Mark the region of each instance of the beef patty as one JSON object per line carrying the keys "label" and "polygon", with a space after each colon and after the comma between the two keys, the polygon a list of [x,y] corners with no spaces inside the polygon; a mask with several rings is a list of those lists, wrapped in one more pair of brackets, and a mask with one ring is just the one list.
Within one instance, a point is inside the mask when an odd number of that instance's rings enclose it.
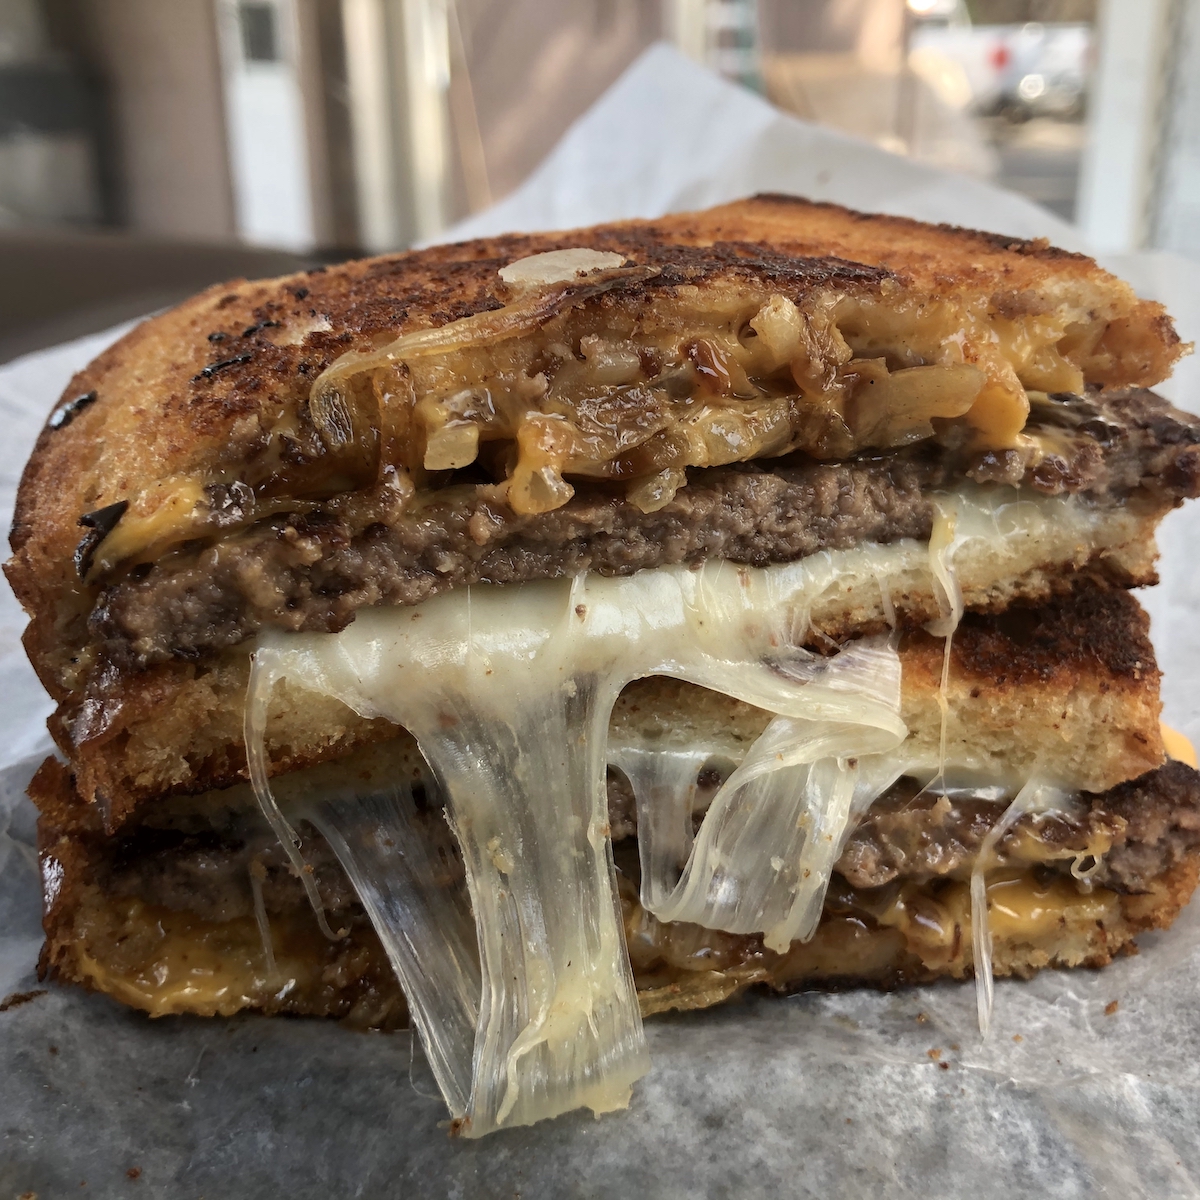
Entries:
{"label": "beef patty", "polygon": [[1043,494],[1075,493],[1116,505],[1140,490],[1170,503],[1200,493],[1200,424],[1147,390],[1055,396],[1035,402],[1027,429],[1039,447],[984,453],[926,444],[896,453],[866,455],[843,462],[819,462],[801,455],[690,471],[687,485],[659,511],[644,513],[611,487],[582,485],[568,504],[547,513],[519,516],[466,482],[446,488],[390,525],[375,520],[356,526],[326,511],[272,517],[222,541],[185,548],[155,563],[144,563],[100,593],[89,619],[90,634],[105,659],[123,671],[171,660],[200,660],[244,641],[269,626],[308,632],[335,632],[349,624],[358,608],[380,604],[414,604],[451,589],[477,583],[513,583],[592,571],[620,575],[658,566],[717,558],[755,566],[796,560],[817,552],[930,536],[934,512],[929,494],[964,479],[1026,487]]}
{"label": "beef patty", "polygon": [[[256,809],[218,809],[209,828],[139,826],[122,838],[97,840],[92,849],[98,883],[107,895],[135,897],[143,902],[221,922],[253,914],[252,871],[260,878],[265,908],[274,915],[305,907],[304,891],[273,834]],[[1034,838],[1051,855],[1046,868],[1066,875],[1079,866],[1094,883],[1121,893],[1140,893],[1200,846],[1200,775],[1184,763],[1173,762],[1099,795],[1083,796],[1074,813],[1023,817],[998,843],[997,866],[1018,858],[1023,839]],[[916,882],[968,874],[982,842],[1008,803],[946,797],[904,778],[879,799],[847,841],[835,872],[856,889],[880,888],[898,878]],[[310,829],[303,848],[327,910],[335,915],[360,912],[357,896],[326,842]],[[632,846],[637,826],[627,786],[617,772],[609,772],[609,804],[614,839]],[[627,874],[635,870],[636,857],[622,852],[618,857]],[[426,819],[441,821],[439,805],[429,805]],[[1111,847],[1093,862],[1090,847]]]}

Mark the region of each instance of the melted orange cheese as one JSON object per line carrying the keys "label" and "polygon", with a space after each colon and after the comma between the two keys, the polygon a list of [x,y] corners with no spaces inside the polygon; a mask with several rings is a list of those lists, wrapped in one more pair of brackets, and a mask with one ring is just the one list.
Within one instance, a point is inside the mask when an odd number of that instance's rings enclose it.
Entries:
{"label": "melted orange cheese", "polygon": [[370,938],[328,942],[307,910],[271,917],[274,964],[269,966],[257,924],[251,915],[218,922],[190,913],[149,905],[134,897],[95,899],[83,903],[77,914],[73,952],[75,977],[155,1017],[185,1012],[224,1017],[248,1008],[342,1016],[363,1027],[392,1026],[404,1015],[404,1005],[381,947]]}
{"label": "melted orange cheese", "polygon": [[252,917],[214,923],[190,913],[152,907],[135,898],[112,902],[129,937],[121,940],[114,953],[101,959],[102,949],[90,940],[76,951],[79,973],[104,991],[154,1016],[186,1012],[227,1016],[247,1007],[258,1007],[320,974],[323,955],[316,954],[320,935],[313,939],[291,937],[283,954],[277,946],[275,970],[269,972],[258,931]]}
{"label": "melted orange cheese", "polygon": [[1160,723],[1164,745],[1167,755],[1172,759],[1186,763],[1194,769],[1198,769],[1198,763],[1196,750],[1188,738],[1164,723]]}

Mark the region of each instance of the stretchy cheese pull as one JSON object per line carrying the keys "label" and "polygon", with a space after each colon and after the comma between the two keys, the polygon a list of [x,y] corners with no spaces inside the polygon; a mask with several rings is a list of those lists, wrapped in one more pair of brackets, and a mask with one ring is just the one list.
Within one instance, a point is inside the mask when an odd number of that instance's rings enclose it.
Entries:
{"label": "stretchy cheese pull", "polygon": [[[471,1134],[532,1121],[582,1105],[601,1111],[626,1104],[632,1084],[648,1067],[633,984],[619,926],[607,838],[606,731],[615,697],[630,679],[657,673],[691,680],[783,716],[864,729],[866,740],[828,743],[832,753],[868,753],[902,740],[895,650],[885,644],[861,651],[886,661],[892,695],[866,699],[844,683],[848,674],[788,645],[788,619],[825,579],[801,563],[758,571],[714,563],[699,570],[663,569],[623,579],[595,578],[457,593],[408,609],[371,609],[340,635],[272,635],[256,651],[252,711],[262,714],[271,683],[278,677],[339,698],[364,715],[386,717],[412,732],[441,786],[464,855],[483,978],[468,1100],[463,1104],[463,1047],[432,1049],[429,1057],[449,1102]],[[780,885],[769,889],[764,910],[740,917],[764,929],[795,904],[796,863]],[[432,1016],[413,1006],[427,1046],[450,1042],[442,1026],[461,1031],[465,1010]],[[736,880],[743,891],[758,882],[777,844],[736,859]],[[432,964],[392,957],[408,992]],[[261,762],[253,774],[268,809],[272,807]],[[378,904],[372,917],[388,923]]]}
{"label": "stretchy cheese pull", "polygon": [[983,840],[972,870],[970,886],[973,959],[975,976],[978,1026],[985,1040],[990,1031],[994,994],[992,955],[992,938],[988,915],[987,872],[993,856],[1005,835],[1027,814],[1041,814],[1068,807],[1069,795],[1061,789],[1050,786],[1042,780],[1035,778],[1027,782]]}
{"label": "stretchy cheese pull", "polygon": [[[412,607],[366,609],[338,635],[268,633],[259,640],[247,709],[247,744],[254,789],[319,906],[293,831],[271,798],[264,742],[271,688],[278,678],[338,699],[366,718],[383,717],[411,731],[435,777],[464,860],[477,952],[472,944],[466,897],[450,895],[423,863],[435,850],[407,847],[414,836],[410,796],[338,796],[306,810],[342,859],[392,959],[444,1097],[468,1135],[531,1122],[584,1105],[598,1112],[622,1106],[648,1065],[636,996],[619,923],[608,839],[605,767],[614,760],[630,774],[638,801],[645,907],[662,919],[762,935],[777,950],[813,934],[834,862],[858,816],[901,772],[934,769],[905,757],[897,654],[887,636],[863,640],[828,658],[798,649],[826,598],[852,596],[884,613],[883,596],[941,589],[954,611],[953,565],[938,545],[907,541],[812,556],[759,570],[715,561],[700,567],[661,567],[631,576],[465,588]],[[691,813],[696,776],[714,748],[685,747],[651,766],[646,747],[607,748],[612,704],[627,682],[651,674],[683,679],[754,705],[776,717],[716,795],[693,842]],[[981,489],[960,500],[953,536],[956,555],[993,554],[997,536],[1042,539],[1090,521],[1088,510],[1067,499],[1011,504],[1009,491]]]}

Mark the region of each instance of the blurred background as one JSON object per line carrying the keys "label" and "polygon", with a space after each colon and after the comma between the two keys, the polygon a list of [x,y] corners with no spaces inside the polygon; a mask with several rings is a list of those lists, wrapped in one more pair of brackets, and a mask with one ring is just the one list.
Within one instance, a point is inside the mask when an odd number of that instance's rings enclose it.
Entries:
{"label": "blurred background", "polygon": [[998,183],[1077,223],[1098,250],[1170,249],[1200,260],[1200,0],[0,0],[0,361],[166,305],[224,277],[269,274],[403,246],[430,237],[516,188],[568,128],[645,48],[661,39],[795,115],[930,163]]}

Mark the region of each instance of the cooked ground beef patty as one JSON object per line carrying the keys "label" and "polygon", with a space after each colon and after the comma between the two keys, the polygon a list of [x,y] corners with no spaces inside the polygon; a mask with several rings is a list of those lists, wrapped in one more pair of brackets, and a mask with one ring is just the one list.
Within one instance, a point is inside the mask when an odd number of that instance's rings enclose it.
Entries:
{"label": "cooked ground beef patty", "polygon": [[[207,830],[141,826],[128,836],[95,846],[102,891],[221,922],[252,914],[251,869],[260,874],[266,910],[277,914],[305,907],[304,893],[275,837],[256,810],[224,810]],[[1065,853],[1051,865],[1064,873],[1072,866],[1071,850],[1081,854],[1100,837],[1113,845],[1090,878],[1107,889],[1137,894],[1200,846],[1200,775],[1185,764],[1173,762],[1098,796],[1085,797],[1077,815],[1022,819],[999,844],[1000,860],[1035,829],[1038,840]],[[911,780],[902,780],[879,800],[851,836],[835,869],[853,888],[878,888],[898,878],[919,882],[968,872],[985,836],[1003,812],[1007,803],[949,799],[932,792],[921,794]],[[313,869],[326,908],[332,915],[361,911],[357,896],[325,841],[315,834],[306,838],[303,853]],[[614,838],[625,841],[637,835],[622,779],[612,772],[609,791]],[[439,808],[431,805],[428,819],[441,820]]]}
{"label": "cooked ground beef patty", "polygon": [[[1052,817],[1037,824],[1040,840],[1065,849],[1085,846],[1097,835],[1112,837],[1112,848],[1089,877],[1097,884],[1124,893],[1146,892],[1148,881],[1175,865],[1200,844],[1200,794],[1197,773],[1184,763],[1170,761],[1159,769],[1122,784],[1101,795],[1088,797],[1088,809],[1075,820]],[[837,865],[837,871],[856,888],[880,887],[896,878],[919,879],[961,873],[976,856],[984,838],[1005,810],[1006,802],[955,801],[932,792],[920,795],[904,780],[879,800],[852,834]],[[1033,826],[1033,819],[1025,816],[1001,842],[1000,854]],[[1072,859],[1060,860],[1061,869],[1070,869]]]}
{"label": "cooked ground beef patty", "polygon": [[153,565],[146,563],[101,593],[90,617],[91,634],[107,660],[123,671],[173,659],[199,660],[248,639],[264,626],[329,633],[347,626],[360,606],[416,603],[449,589],[476,583],[512,583],[592,571],[623,576],[645,568],[715,558],[757,566],[800,559],[815,552],[929,536],[934,512],[928,494],[963,478],[1025,486],[1045,494],[1078,493],[1116,504],[1140,489],[1174,500],[1200,493],[1200,425],[1147,390],[1106,395],[1057,396],[1035,406],[1026,432],[1043,435],[1051,451],[1035,462],[1015,450],[970,455],[926,444],[910,450],[827,463],[797,456],[692,471],[672,503],[646,514],[609,487],[583,487],[563,508],[521,517],[466,484],[450,487],[391,525],[375,522],[358,529],[321,510],[297,517],[278,516],[214,544],[183,550]]}

